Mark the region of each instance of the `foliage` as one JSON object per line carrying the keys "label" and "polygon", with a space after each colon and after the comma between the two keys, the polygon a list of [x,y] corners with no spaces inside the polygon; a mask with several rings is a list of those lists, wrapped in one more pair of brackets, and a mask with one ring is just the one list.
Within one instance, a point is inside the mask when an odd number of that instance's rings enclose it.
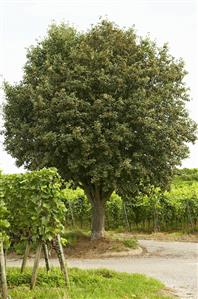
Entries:
{"label": "foliage", "polygon": [[[39,288],[35,288],[35,291],[30,291],[25,287],[28,285],[31,278],[31,273],[30,269],[22,274],[20,274],[18,269],[14,268],[8,269],[8,283],[11,289],[12,287],[11,294],[17,299],[31,299],[36,298],[41,299],[54,298],[84,299],[82,298],[97,299],[105,298],[103,299],[136,298],[160,299],[165,298],[167,299],[172,297],[158,294],[163,287],[163,284],[153,278],[149,278],[143,275],[137,274],[118,273],[104,269],[96,270],[90,270],[70,269],[70,278],[71,286],[66,295],[64,289],[64,282],[60,270],[54,268],[48,273],[44,270],[39,270],[38,281]],[[58,297],[53,297],[54,293]]]}
{"label": "foliage", "polygon": [[0,202],[0,240],[3,241],[7,240],[7,233],[6,233],[8,229],[9,225],[9,223],[6,218],[7,214],[7,210],[5,206],[5,205],[1,199]]}
{"label": "foliage", "polygon": [[1,243],[2,242],[7,243],[8,241],[8,234],[7,234],[9,226],[10,225],[7,219],[8,215],[8,213],[7,209],[3,200],[2,180],[2,176],[0,172],[0,245]]}
{"label": "foliage", "polygon": [[[124,200],[114,192],[106,205],[106,229],[117,229],[121,228],[132,229],[136,229],[154,231],[162,230],[166,231],[176,229],[187,231],[192,231],[197,229],[198,223],[198,169],[179,169],[174,177],[173,182],[169,191],[163,192],[159,189],[152,189],[148,195],[141,195],[134,200],[128,198]],[[73,227],[70,215],[73,214],[74,218],[75,227],[89,227],[90,219],[90,206],[82,190],[81,191],[82,204],[84,212],[83,217],[83,221],[79,221],[81,208],[75,208],[73,212],[70,210],[74,207],[78,206],[79,202],[78,195],[81,190],[76,191],[69,189],[63,193],[66,194],[65,203],[68,208],[66,216],[66,223]],[[70,200],[72,204],[69,203]]]}
{"label": "foliage", "polygon": [[184,168],[182,169],[177,169],[176,174],[174,178],[174,181],[175,185],[182,184],[184,184],[184,182],[189,185],[190,184],[198,182],[198,168]]}
{"label": "foliage", "polygon": [[86,32],[80,33],[64,24],[51,26],[47,36],[29,49],[25,66],[23,80],[15,85],[5,84],[6,103],[4,108],[5,132],[5,148],[17,161],[17,165],[23,165],[28,169],[34,170],[39,168],[55,166],[66,180],[72,180],[83,187],[92,203],[100,194],[100,200],[107,200],[114,189],[124,196],[136,193],[147,185],[163,186],[167,184],[175,166],[180,164],[181,160],[186,157],[188,152],[187,143],[195,140],[195,124],[191,121],[185,108],[185,102],[189,100],[188,90],[183,82],[185,73],[183,60],[177,60],[170,55],[166,44],[160,48],[147,37],[141,38],[137,36],[134,29],[121,29],[109,21],[103,21]]}
{"label": "foliage", "polygon": [[84,224],[89,225],[91,217],[91,207],[87,198],[83,190],[78,187],[78,188],[75,189],[67,188],[63,190],[63,197],[66,208],[67,209],[66,214],[66,221],[65,225],[67,226],[71,226],[71,223],[73,227],[78,226],[82,227]]}
{"label": "foliage", "polygon": [[107,202],[106,207],[106,223],[109,228],[113,229],[118,227],[123,217],[123,202],[121,197],[119,196],[114,192],[111,196],[110,200]]}
{"label": "foliage", "polygon": [[34,171],[29,173],[9,175],[2,175],[1,180],[1,187],[2,197],[6,204],[9,211],[8,219],[10,223],[10,235],[13,238],[24,238],[33,241],[43,240],[47,241],[52,239],[63,230],[65,210],[65,206],[62,200],[62,181],[60,177],[57,173],[56,169],[50,168],[52,169],[43,169],[39,171]]}

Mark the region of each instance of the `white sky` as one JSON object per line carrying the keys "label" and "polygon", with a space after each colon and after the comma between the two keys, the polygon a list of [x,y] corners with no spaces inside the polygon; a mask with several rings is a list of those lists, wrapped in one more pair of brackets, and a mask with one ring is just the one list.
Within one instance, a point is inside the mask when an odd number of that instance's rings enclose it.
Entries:
{"label": "white sky", "polygon": [[[0,73],[2,77],[10,82],[15,82],[20,80],[22,76],[22,68],[25,62],[26,48],[36,43],[36,39],[45,35],[48,25],[54,20],[58,22],[64,21],[74,25],[80,30],[85,30],[98,21],[100,16],[105,17],[121,26],[131,27],[134,23],[139,35],[144,35],[149,32],[152,38],[156,40],[161,45],[164,41],[169,43],[171,53],[178,58],[183,57],[186,63],[186,68],[189,74],[185,80],[191,89],[192,102],[187,105],[191,116],[194,120],[198,121],[198,93],[196,83],[198,71],[198,61],[196,53],[198,53],[198,32],[197,27],[198,23],[198,8],[196,0],[99,0],[65,0],[59,1],[51,0],[23,0],[0,0]],[[14,161],[3,149],[1,136],[0,143],[0,168],[6,173],[18,172],[22,171],[16,167]],[[190,147],[191,151],[190,157],[183,162],[183,167],[198,167],[198,143]],[[3,100],[3,96],[1,91],[0,98],[0,104]],[[2,126],[2,121],[0,118],[0,126]]]}

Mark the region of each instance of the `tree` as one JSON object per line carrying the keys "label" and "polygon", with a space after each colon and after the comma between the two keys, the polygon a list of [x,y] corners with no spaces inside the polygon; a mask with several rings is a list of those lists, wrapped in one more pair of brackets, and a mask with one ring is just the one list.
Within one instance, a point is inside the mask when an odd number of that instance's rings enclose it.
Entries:
{"label": "tree", "polygon": [[156,186],[165,186],[172,175],[174,169],[188,153],[187,142],[194,142],[196,125],[191,121],[185,108],[185,102],[189,100],[188,90],[183,82],[185,73],[183,60],[177,60],[169,54],[167,44],[160,48],[147,37],[141,38],[137,36],[134,29],[121,29],[111,22],[104,20],[84,33],[79,33],[74,29],[63,24],[51,26],[46,37],[28,50],[23,79],[18,84],[12,85],[5,83],[6,102],[4,109],[5,131],[5,148],[16,160],[19,166],[23,165],[28,169],[38,169],[44,167],[55,166],[65,180],[72,180],[79,186],[83,188],[92,205],[93,210],[92,225],[92,238],[99,238],[103,236],[104,230],[104,205],[114,190],[123,195],[136,193],[149,184]]}

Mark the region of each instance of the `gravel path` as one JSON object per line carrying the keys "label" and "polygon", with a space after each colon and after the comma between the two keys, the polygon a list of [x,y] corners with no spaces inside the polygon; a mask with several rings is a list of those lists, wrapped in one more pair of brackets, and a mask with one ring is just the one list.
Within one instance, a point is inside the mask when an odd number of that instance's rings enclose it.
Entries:
{"label": "gravel path", "polygon": [[[182,299],[198,299],[198,243],[182,242],[167,242],[148,240],[139,240],[140,245],[146,249],[146,253],[140,256],[96,259],[69,259],[68,262],[69,266],[73,267],[77,267],[85,269],[90,268],[106,268],[118,271],[132,273],[142,273],[161,280],[166,286],[174,290],[177,295]],[[17,266],[22,262],[19,260],[8,259],[7,264],[9,266]],[[50,264],[57,265],[57,260],[52,259]],[[28,262],[32,265],[32,259]],[[41,261],[41,265],[44,265],[44,261]]]}

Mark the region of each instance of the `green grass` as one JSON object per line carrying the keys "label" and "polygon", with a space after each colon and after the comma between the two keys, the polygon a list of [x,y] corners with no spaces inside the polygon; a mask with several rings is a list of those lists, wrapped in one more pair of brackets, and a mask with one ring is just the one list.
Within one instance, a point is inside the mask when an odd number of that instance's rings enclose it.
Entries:
{"label": "green grass", "polygon": [[134,249],[138,248],[138,243],[137,239],[131,238],[130,239],[126,239],[122,240],[122,242],[125,246],[129,248]]}
{"label": "green grass", "polygon": [[80,238],[84,237],[88,237],[89,235],[89,234],[84,232],[80,230],[72,230],[70,231],[65,231],[64,235],[63,233],[62,236],[63,238],[67,240],[67,246],[70,245],[68,246],[74,247],[77,243]]}
{"label": "green grass", "polygon": [[64,287],[64,281],[60,270],[56,268],[53,269],[47,274],[44,269],[39,269],[37,284],[36,288],[32,291],[29,290],[29,285],[31,277],[31,269],[27,269],[25,273],[21,274],[19,268],[8,269],[8,283],[10,295],[14,299],[127,299],[131,298],[140,299],[161,299],[159,298],[169,299],[173,297],[162,295],[162,291],[164,286],[161,282],[143,275],[137,274],[118,273],[104,269],[96,270],[82,270],[74,268],[69,271],[71,288],[67,291]]}

